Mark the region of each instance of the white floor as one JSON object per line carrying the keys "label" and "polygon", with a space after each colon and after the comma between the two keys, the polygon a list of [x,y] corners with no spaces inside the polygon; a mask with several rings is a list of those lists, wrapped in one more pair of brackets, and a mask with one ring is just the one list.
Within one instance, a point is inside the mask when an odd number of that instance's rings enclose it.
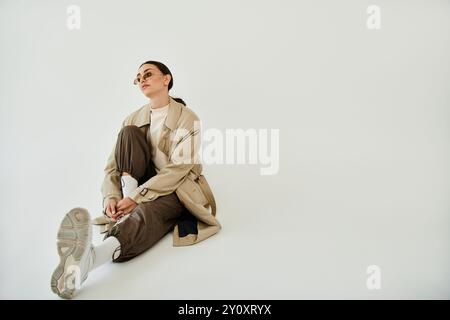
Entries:
{"label": "white floor", "polygon": [[[342,190],[335,189],[336,197],[325,193],[333,189],[331,180],[321,188],[323,196],[317,193],[320,183],[314,184],[310,181],[305,181],[309,186],[309,193],[304,186],[298,186],[296,198],[294,192],[288,192],[285,197],[280,193],[255,188],[254,192],[243,196],[245,186],[237,186],[231,195],[222,190],[218,192],[219,217],[224,229],[220,233],[197,245],[186,247],[172,247],[171,233],[142,255],[126,263],[109,263],[96,269],[90,274],[77,298],[83,299],[335,299],[450,298],[449,281],[449,226],[447,213],[431,215],[413,215],[414,205],[407,209],[398,208],[390,212],[388,208],[380,208],[382,200],[377,203],[364,199],[364,192],[356,189],[345,200]],[[56,251],[56,230],[63,212],[52,215],[11,218],[9,224],[2,224],[2,261],[0,298],[5,299],[59,299],[50,291],[50,276],[58,261]],[[381,269],[381,290],[369,290],[365,284],[369,276],[366,272],[368,265],[378,265]],[[277,179],[271,178],[273,190],[278,190],[283,186],[277,184]],[[243,195],[232,203],[231,198],[239,194]],[[254,181],[246,181],[250,185],[259,185]],[[95,241],[102,241],[96,232]],[[36,216],[43,213],[36,209]],[[396,216],[391,213],[398,209]]]}

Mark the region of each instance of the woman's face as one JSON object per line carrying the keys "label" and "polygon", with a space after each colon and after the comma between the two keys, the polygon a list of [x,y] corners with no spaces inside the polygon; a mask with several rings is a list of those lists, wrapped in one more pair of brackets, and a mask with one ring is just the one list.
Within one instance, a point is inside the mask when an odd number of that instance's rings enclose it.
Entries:
{"label": "woman's face", "polygon": [[138,73],[136,77],[139,81],[138,84],[140,88],[144,95],[150,98],[162,92],[168,91],[168,87],[170,80],[170,75],[163,75],[161,71],[155,66],[151,64],[144,64],[139,68]]}

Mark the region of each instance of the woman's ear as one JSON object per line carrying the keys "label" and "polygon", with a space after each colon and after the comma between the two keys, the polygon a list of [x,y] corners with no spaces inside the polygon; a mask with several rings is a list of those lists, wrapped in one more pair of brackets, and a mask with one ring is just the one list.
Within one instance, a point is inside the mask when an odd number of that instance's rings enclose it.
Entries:
{"label": "woman's ear", "polygon": [[165,79],[165,85],[169,85],[170,81],[171,81],[171,77],[170,74],[169,74],[165,75],[165,77],[166,81]]}

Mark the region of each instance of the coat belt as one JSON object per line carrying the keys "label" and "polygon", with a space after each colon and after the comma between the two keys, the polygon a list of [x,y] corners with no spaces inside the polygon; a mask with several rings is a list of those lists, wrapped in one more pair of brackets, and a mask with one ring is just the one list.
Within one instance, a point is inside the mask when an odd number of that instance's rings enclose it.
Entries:
{"label": "coat belt", "polygon": [[211,189],[207,181],[203,175],[199,175],[196,180],[199,184],[200,188],[202,189],[203,193],[208,201],[211,207],[213,217],[214,216],[216,216],[216,203]]}

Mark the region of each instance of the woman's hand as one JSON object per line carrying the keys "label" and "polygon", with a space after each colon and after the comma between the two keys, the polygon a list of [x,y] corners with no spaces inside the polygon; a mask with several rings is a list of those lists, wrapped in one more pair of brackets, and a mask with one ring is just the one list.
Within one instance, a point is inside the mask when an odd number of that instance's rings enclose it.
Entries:
{"label": "woman's hand", "polygon": [[113,199],[109,201],[105,209],[105,212],[108,217],[112,218],[113,221],[116,221],[116,217],[124,213],[118,210],[117,209],[117,201]]}
{"label": "woman's hand", "polygon": [[137,207],[137,203],[130,198],[126,197],[118,202],[116,205],[116,213],[117,214],[113,215],[113,219],[118,219],[122,216],[129,214],[133,209]]}

